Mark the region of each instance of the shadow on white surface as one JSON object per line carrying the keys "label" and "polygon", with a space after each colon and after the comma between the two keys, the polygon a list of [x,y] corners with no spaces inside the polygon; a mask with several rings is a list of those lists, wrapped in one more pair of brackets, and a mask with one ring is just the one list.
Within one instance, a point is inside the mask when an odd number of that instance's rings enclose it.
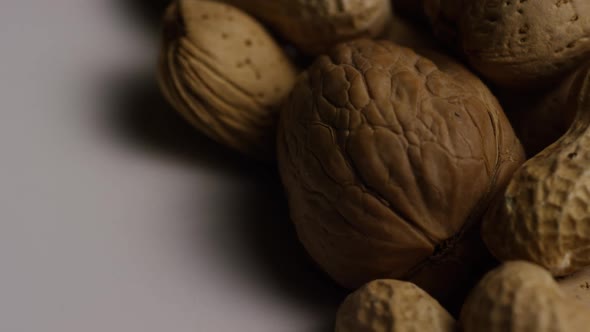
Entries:
{"label": "shadow on white surface", "polygon": [[[346,293],[316,267],[297,240],[294,228],[288,218],[288,209],[276,166],[255,162],[215,142],[199,133],[182,119],[167,103],[159,91],[154,67],[152,71],[122,73],[116,77],[109,77],[105,83],[116,95],[108,98],[115,101],[106,123],[121,143],[161,158],[171,160],[200,171],[210,172],[222,177],[237,178],[249,185],[242,190],[232,191],[233,195],[210,198],[212,214],[225,216],[202,227],[202,210],[186,211],[189,216],[193,215],[194,232],[205,232],[214,250],[219,252],[217,264],[223,265],[222,271],[251,281],[242,287],[265,288],[261,293],[271,293],[310,312],[314,312],[313,317],[321,317],[322,321],[310,325],[319,328],[310,332],[323,332],[332,331],[336,309]],[[122,8],[145,24],[145,31],[157,38],[161,13],[169,1],[160,0],[151,2],[130,0],[120,4]],[[178,241],[194,241],[194,251],[202,250],[202,234],[193,234]],[[200,189],[196,185],[195,192]]]}
{"label": "shadow on white surface", "polygon": [[251,162],[197,134],[164,103],[155,84],[153,63],[157,52],[156,24],[140,6],[150,6],[152,2],[126,1],[64,0],[53,2],[28,0],[11,3],[0,23],[6,42],[3,52],[3,105],[0,147],[3,156],[0,177],[1,261],[0,288],[0,331],[60,331],[225,332],[323,332],[331,330],[334,311],[341,296],[337,287],[314,268],[299,246],[287,217],[275,171]]}
{"label": "shadow on white surface", "polygon": [[[194,213],[195,231],[202,232],[206,230],[215,250],[223,252],[222,261],[215,262],[226,266],[222,269],[228,274],[243,275],[245,279],[256,279],[257,287],[263,284],[266,290],[283,297],[285,302],[294,303],[308,311],[317,312],[316,316],[325,317],[324,321],[312,325],[321,327],[317,332],[332,331],[336,308],[346,293],[338,287],[314,266],[297,240],[294,229],[288,219],[288,209],[275,165],[258,163],[240,155],[200,134],[180,117],[167,103],[159,92],[154,71],[124,73],[110,78],[105,83],[115,95],[107,99],[116,101],[107,120],[107,124],[121,144],[152,154],[157,158],[164,158],[201,171],[211,172],[221,176],[245,178],[253,190],[240,190],[236,195],[214,198],[213,215],[222,214],[226,217],[204,228],[200,225],[203,211],[186,211],[187,215]],[[201,245],[197,243],[203,234],[195,237],[195,250],[202,250]],[[148,20],[158,16],[148,12]]]}
{"label": "shadow on white surface", "polygon": [[159,29],[162,15],[167,5],[173,1],[171,0],[153,0],[149,1],[135,0],[126,0],[124,1],[114,1],[115,4],[120,7],[122,11],[127,13],[133,20],[138,20],[142,23],[145,30],[156,34]]}
{"label": "shadow on white surface", "polygon": [[[153,74],[147,73],[128,78],[117,78],[115,83],[110,83],[118,93],[119,106],[113,108],[110,121],[123,144],[132,144],[135,148],[188,165],[196,170],[206,170],[230,177],[245,177],[252,185],[233,196],[214,198],[213,214],[229,215],[218,222],[205,227],[216,250],[222,251],[226,273],[237,274],[243,273],[246,278],[256,278],[258,284],[262,284],[285,297],[285,301],[296,302],[310,310],[325,313],[326,321],[320,332],[331,331],[336,308],[346,292],[338,287],[314,266],[297,240],[294,228],[289,221],[286,201],[275,166],[257,163],[239,155],[198,133],[170,108],[160,94]],[[186,211],[194,214],[194,223],[200,223],[200,216],[204,211]],[[203,225],[195,225],[201,232]]]}

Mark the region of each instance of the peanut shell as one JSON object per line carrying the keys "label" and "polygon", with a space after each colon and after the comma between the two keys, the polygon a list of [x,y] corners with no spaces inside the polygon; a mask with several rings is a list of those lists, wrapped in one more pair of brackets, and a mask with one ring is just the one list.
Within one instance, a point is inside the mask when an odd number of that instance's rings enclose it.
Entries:
{"label": "peanut shell", "polygon": [[573,273],[590,264],[590,174],[588,170],[590,166],[590,80],[590,64],[577,72],[566,107],[576,114],[575,120],[567,133],[554,143],[529,160],[515,173],[503,195],[499,196],[483,222],[482,231],[483,238],[491,252],[500,260],[527,260],[545,267],[556,276],[563,276]]}
{"label": "peanut shell", "polygon": [[588,309],[581,303],[568,297],[560,288],[549,272],[541,267],[524,261],[514,261],[506,263],[485,275],[468,297],[461,312],[460,322],[463,332],[583,332],[590,331],[590,320],[586,313]]}
{"label": "peanut shell", "polygon": [[338,309],[335,332],[417,332],[421,331],[436,332],[454,332],[456,328],[456,323],[454,319],[439,303],[424,291],[412,283],[395,280],[387,280],[383,279],[370,282],[348,296]]}
{"label": "peanut shell", "polygon": [[313,55],[322,54],[338,43],[362,37],[377,37],[385,28],[387,23],[390,19],[392,13],[390,0],[254,0],[225,0],[225,1],[245,10],[273,27],[286,39],[291,42],[303,52]]}

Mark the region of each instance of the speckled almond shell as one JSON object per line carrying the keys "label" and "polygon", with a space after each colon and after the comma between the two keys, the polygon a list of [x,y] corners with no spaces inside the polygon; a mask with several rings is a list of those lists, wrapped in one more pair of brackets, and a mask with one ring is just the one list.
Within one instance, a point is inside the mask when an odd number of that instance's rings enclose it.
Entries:
{"label": "speckled almond shell", "polygon": [[434,299],[424,291],[412,283],[395,280],[382,279],[374,281],[367,284],[347,297],[338,310],[336,322],[335,332],[456,332],[456,322],[448,312]]}
{"label": "speckled almond shell", "polygon": [[163,41],[159,65],[159,79],[161,88],[170,103],[199,130],[208,136],[245,154],[261,159],[274,159],[278,105],[289,93],[295,81],[297,73],[287,56],[262,26],[251,17],[240,10],[225,4],[203,0],[179,0],[171,3],[164,17]]}
{"label": "speckled almond shell", "polygon": [[490,251],[498,258],[504,260],[522,259],[534,262],[548,269],[556,276],[568,275],[590,264],[590,155],[590,65],[579,71],[571,88],[572,92],[566,106],[575,110],[576,116],[574,123],[567,133],[556,142],[526,162],[514,175],[504,194],[499,197],[493,207],[486,216],[482,229],[482,235]]}
{"label": "speckled almond shell", "polygon": [[460,275],[481,261],[480,255],[470,264],[464,264],[465,256],[477,252],[474,248],[481,240],[462,241],[467,230],[478,221],[490,195],[502,187],[523,160],[523,151],[497,101],[485,86],[462,66],[443,56],[433,56],[434,62],[418,55],[411,50],[385,41],[360,40],[339,45],[326,56],[319,57],[299,80],[282,110],[278,140],[279,168],[289,201],[290,214],[302,243],[318,264],[335,280],[346,287],[356,288],[371,280],[385,278],[413,280],[438,299],[465,285]]}
{"label": "speckled almond shell", "polygon": [[590,331],[590,321],[587,314],[589,309],[577,301],[569,298],[561,290],[548,271],[531,263],[520,261],[506,263],[486,275],[473,290],[465,302],[460,319],[461,331],[468,332],[585,332]]}
{"label": "speckled almond shell", "polygon": [[383,31],[392,14],[390,0],[254,0],[223,0],[242,9],[268,23],[284,37],[295,45],[303,52],[314,55],[322,54],[337,43],[363,37],[376,37]]}
{"label": "speckled almond shell", "polygon": [[552,82],[568,71],[573,69],[586,59],[590,54],[590,1],[584,0],[426,0],[425,8],[437,34],[450,43],[455,40],[473,67],[485,77],[498,85],[525,88],[529,86]]}

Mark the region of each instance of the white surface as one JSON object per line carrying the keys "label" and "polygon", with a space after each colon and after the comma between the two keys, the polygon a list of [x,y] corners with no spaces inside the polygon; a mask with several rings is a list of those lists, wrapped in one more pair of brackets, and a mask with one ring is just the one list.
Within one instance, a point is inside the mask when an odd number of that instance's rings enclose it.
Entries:
{"label": "white surface", "polygon": [[297,245],[283,210],[274,177],[196,134],[168,109],[157,92],[153,71],[158,46],[145,9],[150,1],[25,0],[0,3],[0,75],[0,324],[0,331],[15,332],[123,331],[128,332],[236,331],[277,332],[330,331],[336,305],[341,298],[330,283],[312,268]]}

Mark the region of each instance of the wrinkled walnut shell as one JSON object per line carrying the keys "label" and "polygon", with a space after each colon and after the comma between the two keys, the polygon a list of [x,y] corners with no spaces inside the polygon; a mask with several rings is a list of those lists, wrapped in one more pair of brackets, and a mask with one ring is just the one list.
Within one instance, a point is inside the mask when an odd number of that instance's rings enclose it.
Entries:
{"label": "wrinkled walnut shell", "polygon": [[462,66],[443,56],[433,56],[435,63],[391,42],[360,40],[342,44],[318,59],[299,80],[281,112],[278,141],[279,168],[289,201],[291,216],[301,241],[313,258],[331,277],[344,286],[354,288],[374,279],[385,278],[412,280],[439,299],[466,285],[462,275],[482,260],[475,258],[468,264],[463,264],[469,254],[481,257],[471,245],[477,246],[482,241],[464,236],[476,224],[491,195],[502,187],[523,160],[523,151],[497,101],[485,86]]}

